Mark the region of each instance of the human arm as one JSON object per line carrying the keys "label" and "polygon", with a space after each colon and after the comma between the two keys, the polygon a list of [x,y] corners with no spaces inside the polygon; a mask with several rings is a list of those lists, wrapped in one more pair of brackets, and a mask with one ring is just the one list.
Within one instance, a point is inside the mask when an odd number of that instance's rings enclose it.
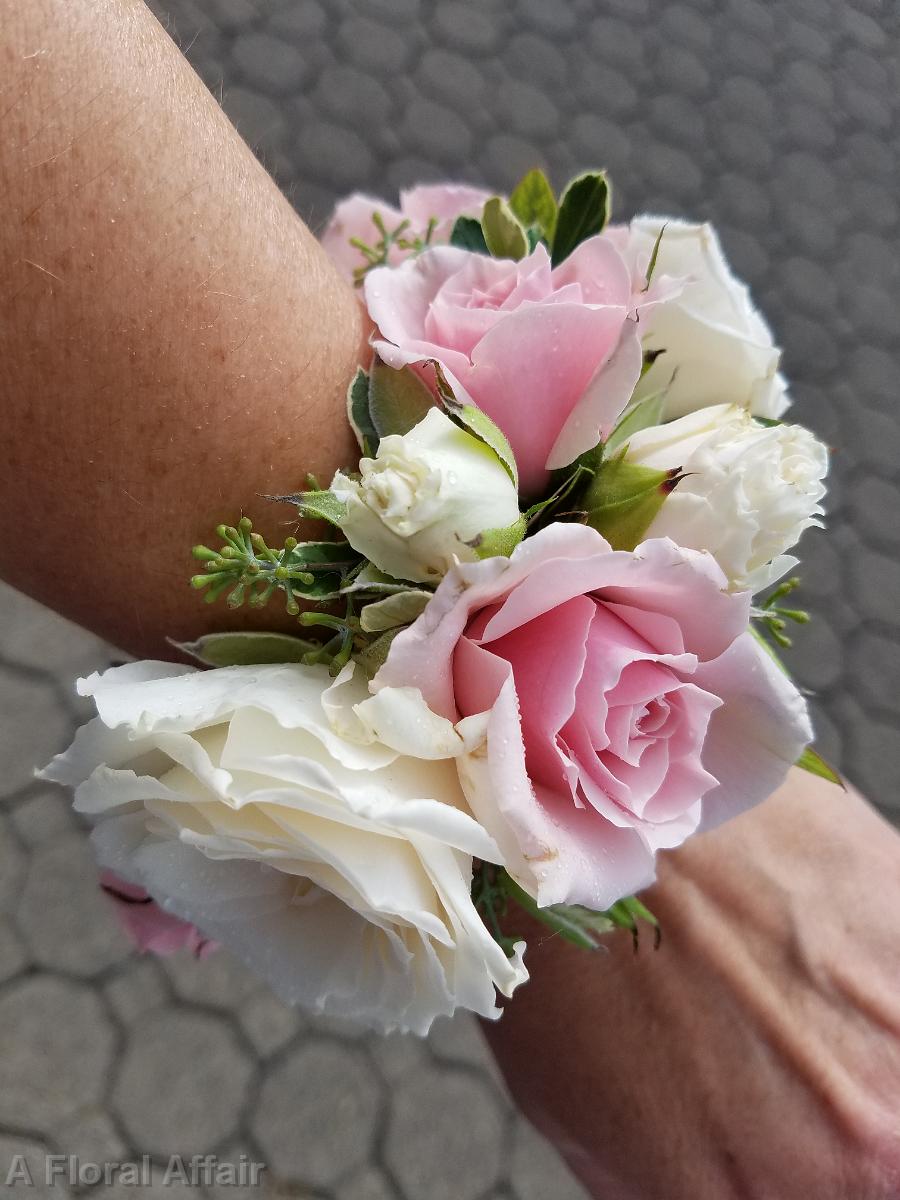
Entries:
{"label": "human arm", "polygon": [[[290,534],[291,511],[259,497],[300,487],[308,470],[325,478],[354,458],[342,404],[365,337],[358,301],[141,0],[0,0],[0,408],[0,572],[10,583],[139,656],[169,656],[165,640],[248,621],[248,612],[206,607],[188,587],[191,545],[214,537],[214,524],[246,514],[273,539]],[[274,604],[263,616],[267,627],[279,617]]]}
{"label": "human arm", "polygon": [[[813,1195],[818,1200],[895,1200],[900,1184],[900,838],[859,796],[795,769],[782,789],[757,809],[660,857],[659,882],[644,898],[662,922],[663,938],[657,953],[646,938],[635,956],[627,933],[610,936],[610,956],[577,951],[539,926],[529,929],[531,980],[486,1034],[516,1098],[599,1200],[776,1200]],[[522,927],[518,914],[509,914],[510,929]]]}

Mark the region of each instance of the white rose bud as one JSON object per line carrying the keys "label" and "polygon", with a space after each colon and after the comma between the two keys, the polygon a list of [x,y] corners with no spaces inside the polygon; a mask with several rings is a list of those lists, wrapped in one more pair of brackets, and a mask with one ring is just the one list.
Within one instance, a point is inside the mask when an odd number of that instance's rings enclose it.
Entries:
{"label": "white rose bud", "polygon": [[711,552],[728,577],[733,590],[757,591],[770,585],[798,561],[786,553],[809,526],[819,525],[828,466],[828,450],[806,428],[794,425],[763,426],[754,420],[744,408],[720,404],[638,432],[629,439],[626,461],[658,469],[682,468],[686,475],[664,502],[644,536],[667,536],[682,546]]}
{"label": "white rose bud", "polygon": [[713,226],[643,216],[632,221],[622,250],[636,272],[646,271],[660,229],[665,225],[653,277],[668,275],[687,279],[684,289],[675,298],[649,307],[640,320],[644,350],[664,350],[642,379],[637,394],[641,398],[666,388],[665,419],[671,419],[704,407],[725,402],[742,405],[760,417],[779,418],[788,406],[785,381],[778,371],[781,353],[766,322],[752,303],[747,287],[731,273]]}
{"label": "white rose bud", "polygon": [[422,582],[437,582],[457,560],[472,561],[478,556],[470,544],[485,530],[510,526],[519,519],[517,490],[502,462],[488,446],[455,424],[439,408],[432,408],[420,423],[404,435],[383,436],[375,458],[362,458],[359,481],[337,472],[330,491],[347,506],[341,527],[349,543],[382,571],[396,578]]}

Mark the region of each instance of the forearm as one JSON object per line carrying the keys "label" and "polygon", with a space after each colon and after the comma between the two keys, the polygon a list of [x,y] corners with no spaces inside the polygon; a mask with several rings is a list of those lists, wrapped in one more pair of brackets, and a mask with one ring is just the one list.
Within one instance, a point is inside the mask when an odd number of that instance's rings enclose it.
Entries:
{"label": "forearm", "polygon": [[212,525],[245,512],[270,533],[291,516],[259,496],[298,487],[309,470],[325,476],[352,458],[342,401],[364,338],[357,302],[141,0],[0,0],[0,197],[0,400],[4,429],[0,452],[0,572],[13,584],[134,653],[164,654],[164,636],[191,636],[217,623],[235,626],[243,615],[206,608],[187,587],[190,544],[210,538]]}
{"label": "forearm", "polygon": [[[759,808],[661,858],[658,884],[645,897],[664,927],[662,945],[656,954],[648,938],[635,956],[626,933],[610,937],[610,956],[581,953],[536,927],[528,931],[530,982],[486,1034],[518,1101],[598,1197],[637,1200],[689,1196],[694,1200],[769,1200],[774,1196],[814,1194],[822,1200],[877,1200],[896,1195],[900,1166],[896,1113],[900,1087],[900,1012],[893,983],[900,961],[891,917],[898,897],[898,837],[860,798],[795,769],[782,789]],[[872,908],[866,901],[867,881],[877,881]]]}

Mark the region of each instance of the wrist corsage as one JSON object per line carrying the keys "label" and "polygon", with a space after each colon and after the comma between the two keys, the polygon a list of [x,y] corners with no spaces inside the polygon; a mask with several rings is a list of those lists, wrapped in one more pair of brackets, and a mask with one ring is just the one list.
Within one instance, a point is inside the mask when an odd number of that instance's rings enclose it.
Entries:
{"label": "wrist corsage", "polygon": [[195,547],[202,569],[192,582],[211,601],[262,606],[279,596],[299,623],[298,633],[216,633],[182,646],[201,667],[137,661],[78,682],[99,714],[44,774],[76,786],[75,807],[95,821],[92,835],[107,886],[142,946],[156,949],[229,947],[289,1002],[388,1029],[427,1031],[435,1017],[465,1007],[489,1019],[527,977],[523,913],[586,950],[617,926],[658,937],[655,918],[635,895],[653,881],[657,854],[769,797],[795,762],[831,776],[814,751],[807,705],[777,657],[788,623],[806,615],[782,602],[794,585],[792,547],[820,519],[828,453],[810,432],[783,419],[789,401],[770,330],[730,271],[711,227],[652,217],[608,225],[610,190],[604,173],[584,173],[557,195],[536,169],[506,199],[463,186],[419,187],[402,195],[399,210],[360,195],[340,203],[322,240],[374,322],[370,361],[348,383],[347,410],[362,456],[329,480],[277,498],[321,531],[318,538],[270,547],[245,518],[218,528],[219,548]]}

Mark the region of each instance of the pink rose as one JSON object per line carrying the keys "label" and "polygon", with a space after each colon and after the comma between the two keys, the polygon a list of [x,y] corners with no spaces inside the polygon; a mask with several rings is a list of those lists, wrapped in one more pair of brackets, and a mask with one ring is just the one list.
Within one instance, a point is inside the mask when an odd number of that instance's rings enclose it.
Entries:
{"label": "pink rose", "polygon": [[[358,248],[350,244],[350,238],[358,238],[372,247],[382,236],[372,219],[374,213],[380,214],[388,231],[392,232],[406,219],[410,223],[402,236],[411,240],[425,237],[431,220],[438,221],[431,235],[431,244],[447,243],[457,218],[464,215],[480,217],[485,202],[492,194],[471,186],[441,184],[419,186],[400,193],[399,210],[376,198],[357,193],[340,202],[336,207],[321,237],[323,247],[345,276],[352,280],[354,269],[365,265],[366,260]],[[410,253],[392,245],[388,261],[394,266]]]}
{"label": "pink rose", "polygon": [[373,348],[393,368],[434,358],[441,363],[458,398],[476,404],[502,428],[516,455],[523,493],[536,495],[547,483],[549,470],[566,465],[607,435],[628,401],[639,378],[642,358],[636,323],[627,319],[634,311],[630,273],[611,240],[598,235],[582,243],[555,269],[543,244],[518,263],[449,247],[431,249],[395,268],[376,268],[366,278],[364,299],[378,331]]}
{"label": "pink rose", "polygon": [[169,957],[184,948],[200,959],[218,950],[218,944],[207,938],[193,925],[167,913],[159,907],[144,889],[126,882],[111,871],[103,871],[99,879],[103,891],[114,901],[119,923],[138,951]]}
{"label": "pink rose", "polygon": [[419,619],[396,638],[374,686],[419,688],[430,709],[453,721],[487,712],[487,745],[460,759],[460,777],[473,812],[499,845],[511,873],[541,905],[578,902],[599,910],[652,882],[655,853],[758,803],[776,789],[813,735],[803,697],[748,631],[749,595],[728,593],[726,579],[712,557],[660,539],[646,541],[632,553],[613,551],[598,532],[580,525],[555,524],[523,542],[510,557],[454,566]]}

